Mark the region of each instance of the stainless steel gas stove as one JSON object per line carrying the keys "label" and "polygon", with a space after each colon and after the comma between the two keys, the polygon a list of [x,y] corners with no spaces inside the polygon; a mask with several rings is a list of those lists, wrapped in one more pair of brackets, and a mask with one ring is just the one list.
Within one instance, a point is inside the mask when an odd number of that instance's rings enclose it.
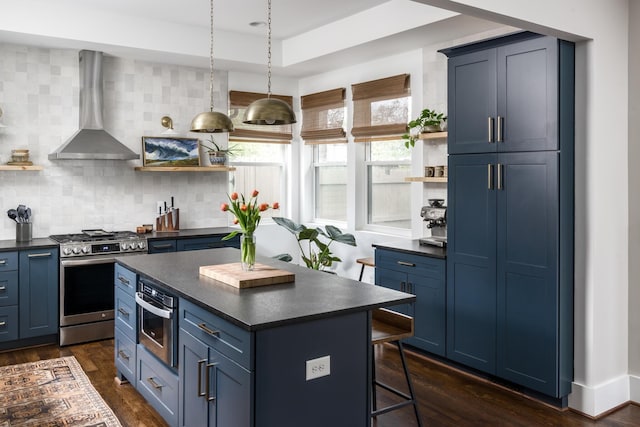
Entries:
{"label": "stainless steel gas stove", "polygon": [[145,237],[129,231],[107,232],[103,230],[83,230],[81,233],[49,236],[60,244],[60,345],[67,345],[90,341],[112,338],[114,331],[114,269],[116,257],[147,253],[147,243]]}

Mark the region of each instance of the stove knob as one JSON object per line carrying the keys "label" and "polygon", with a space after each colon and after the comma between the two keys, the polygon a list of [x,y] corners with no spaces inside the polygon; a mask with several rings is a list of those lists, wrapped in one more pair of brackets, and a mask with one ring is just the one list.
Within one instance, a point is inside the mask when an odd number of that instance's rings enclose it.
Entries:
{"label": "stove knob", "polygon": [[90,248],[88,246],[84,246],[82,249],[82,253],[85,254],[91,253],[90,252]]}
{"label": "stove knob", "polygon": [[72,251],[73,251],[73,253],[77,255],[78,253],[79,255],[81,251],[79,247],[74,247]]}
{"label": "stove knob", "polygon": [[67,248],[64,248],[62,252],[63,252],[64,255],[69,255],[73,252],[72,251],[70,248],[66,247]]}
{"label": "stove knob", "polygon": [[145,249],[146,245],[147,244],[143,241],[142,241],[138,243],[138,248],[142,250],[143,249]]}
{"label": "stove knob", "polygon": [[122,243],[121,247],[123,251],[125,251],[129,249],[130,248],[128,244],[126,243]]}

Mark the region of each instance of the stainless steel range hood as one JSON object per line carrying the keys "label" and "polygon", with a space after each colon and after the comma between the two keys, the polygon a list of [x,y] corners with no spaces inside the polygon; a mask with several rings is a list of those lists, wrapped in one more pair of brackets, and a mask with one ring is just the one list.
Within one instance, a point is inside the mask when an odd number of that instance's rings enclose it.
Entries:
{"label": "stainless steel range hood", "polygon": [[74,134],[60,147],[47,157],[52,160],[91,159],[123,160],[140,159],[139,155],[135,153],[103,129],[103,117],[102,113],[103,95],[102,66],[102,52],[83,50],[79,52],[80,110],[79,130]]}

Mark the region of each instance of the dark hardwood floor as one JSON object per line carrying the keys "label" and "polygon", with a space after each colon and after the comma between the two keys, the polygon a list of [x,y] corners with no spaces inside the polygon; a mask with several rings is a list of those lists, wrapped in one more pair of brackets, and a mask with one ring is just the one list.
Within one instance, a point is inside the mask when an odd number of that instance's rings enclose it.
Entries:
{"label": "dark hardwood floor", "polygon": [[[596,421],[569,410],[560,410],[494,384],[443,365],[411,351],[406,351],[407,360],[419,402],[419,408],[424,426],[438,427],[443,426],[468,427],[485,426],[565,426],[569,427],[596,426],[640,426],[640,406],[629,404]],[[61,348],[56,345],[50,345],[0,353],[0,366],[52,358],[73,355],[80,363],[95,387],[115,413],[125,427],[160,427],[166,425],[160,417],[128,383],[120,386],[114,382],[115,370],[113,363],[113,339]],[[384,345],[376,348],[378,378],[401,389],[405,387],[397,351],[394,346]],[[408,427],[417,425],[412,407],[406,408],[379,416],[371,425],[378,427]],[[378,401],[381,406],[398,399],[383,390],[378,390]]]}

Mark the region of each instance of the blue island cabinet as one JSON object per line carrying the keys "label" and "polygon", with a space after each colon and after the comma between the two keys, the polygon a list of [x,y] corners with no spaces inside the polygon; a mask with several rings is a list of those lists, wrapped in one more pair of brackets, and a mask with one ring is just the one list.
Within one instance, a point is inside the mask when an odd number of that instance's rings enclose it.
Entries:
{"label": "blue island cabinet", "polygon": [[390,308],[414,317],[414,336],[405,340],[405,342],[419,348],[441,356],[445,356],[446,320],[445,277],[445,260],[381,248],[375,248],[375,285],[410,293],[416,295],[415,302]]}
{"label": "blue island cabinet", "polygon": [[137,350],[136,346],[137,340],[137,307],[135,301],[136,283],[137,275],[118,264],[115,264],[115,321],[114,340],[115,362],[117,373],[117,377],[121,380],[128,380],[135,388],[137,379]]}

